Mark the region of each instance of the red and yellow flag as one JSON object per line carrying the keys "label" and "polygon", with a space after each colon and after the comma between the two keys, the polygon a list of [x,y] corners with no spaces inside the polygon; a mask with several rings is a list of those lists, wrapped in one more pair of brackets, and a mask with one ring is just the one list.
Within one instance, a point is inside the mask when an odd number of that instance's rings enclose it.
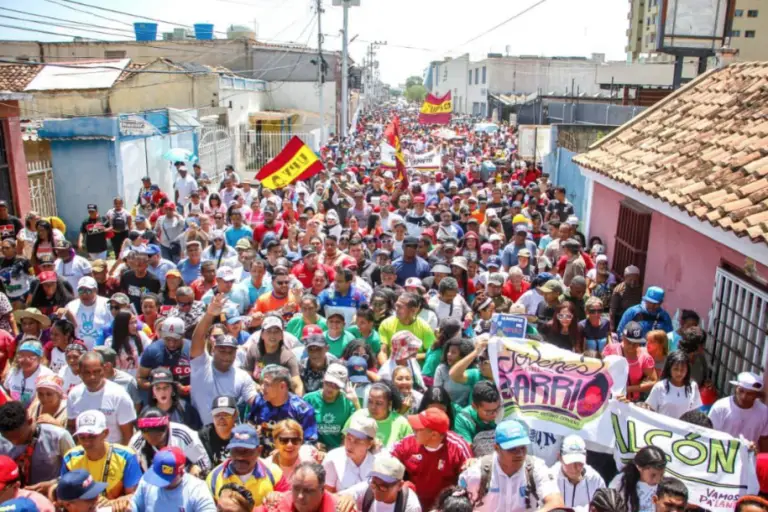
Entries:
{"label": "red and yellow flag", "polygon": [[255,177],[265,187],[273,190],[282,188],[297,180],[306,180],[323,170],[323,164],[315,153],[299,137],[294,136],[278,155],[261,168]]}
{"label": "red and yellow flag", "polygon": [[401,181],[404,189],[408,187],[408,180],[406,172],[405,158],[402,151],[400,139],[400,124],[399,117],[395,116],[384,131],[384,137],[387,143],[395,149],[395,160],[397,171],[397,180]]}
{"label": "red and yellow flag", "polygon": [[451,120],[452,110],[452,104],[451,93],[450,90],[447,94],[440,98],[428,93],[421,108],[419,118],[419,123],[428,125],[435,124],[449,124]]}

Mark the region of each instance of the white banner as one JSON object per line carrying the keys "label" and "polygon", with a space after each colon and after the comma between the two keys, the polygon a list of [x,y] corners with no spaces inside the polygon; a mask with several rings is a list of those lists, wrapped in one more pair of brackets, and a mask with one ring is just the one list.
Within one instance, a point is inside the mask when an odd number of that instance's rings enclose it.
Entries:
{"label": "white banner", "polygon": [[380,148],[381,167],[383,167],[392,169],[396,168],[396,164],[395,149],[394,147],[382,141]]}
{"label": "white banner", "polygon": [[733,511],[735,502],[743,495],[756,494],[758,490],[754,454],[749,451],[744,439],[736,439],[727,434],[697,426],[632,405],[611,401],[607,416],[610,416],[611,434],[604,432],[604,439],[611,437],[615,440],[615,458],[619,469],[632,460],[635,453],[645,446],[653,445],[663,450],[667,455],[666,475],[677,478],[684,482],[689,491],[689,503],[714,512]]}
{"label": "white banner", "polygon": [[442,160],[439,153],[435,151],[429,152],[417,155],[411,155],[407,166],[419,170],[440,170]]}

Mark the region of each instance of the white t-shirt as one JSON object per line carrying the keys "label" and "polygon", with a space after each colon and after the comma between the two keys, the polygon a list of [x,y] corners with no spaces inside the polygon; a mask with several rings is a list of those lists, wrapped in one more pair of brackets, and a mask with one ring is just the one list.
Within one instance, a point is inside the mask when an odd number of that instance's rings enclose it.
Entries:
{"label": "white t-shirt", "polygon": [[62,277],[71,285],[73,290],[77,293],[78,283],[81,277],[92,274],[92,268],[90,263],[83,257],[76,255],[71,261],[66,263],[60,259],[55,260],[55,271],[57,275]]}
{"label": "white t-shirt", "polygon": [[[369,487],[368,482],[362,482],[337,493],[341,496],[349,496],[355,499],[357,510],[362,510],[365,493]],[[421,512],[422,510],[420,503],[416,494],[409,489],[404,487],[407,493],[405,512]],[[369,512],[394,512],[395,508],[395,503],[388,504],[374,500]]]}
{"label": "white t-shirt", "polygon": [[338,491],[346,489],[362,482],[366,483],[369,475],[373,468],[374,459],[374,455],[368,452],[362,464],[358,466],[347,456],[345,447],[342,446],[329,451],[323,462],[323,466],[326,471],[326,485],[334,488]]}
{"label": "white t-shirt", "polygon": [[53,372],[58,374],[63,367],[67,365],[66,358],[66,353],[58,348],[59,347],[54,346],[51,351],[51,358],[49,363],[49,367]]}
{"label": "white t-shirt", "polygon": [[[639,502],[639,507],[638,512],[655,512],[655,506],[652,500],[653,496],[656,494],[657,486],[655,485],[652,486],[639,480],[636,491]],[[623,474],[619,472],[609,484],[609,488],[615,489],[621,491],[623,495],[621,481]]]}
{"label": "white t-shirt", "polygon": [[63,381],[62,388],[64,391],[65,395],[68,395],[71,390],[76,386],[83,383],[80,377],[72,372],[71,368],[67,365],[59,370],[58,375]]}
{"label": "white t-shirt", "polygon": [[80,413],[90,410],[99,410],[105,415],[109,434],[107,440],[114,443],[122,443],[122,437],[119,427],[135,421],[137,417],[133,402],[125,389],[118,384],[107,380],[101,390],[95,393],[89,392],[83,383],[72,389],[68,395],[67,414],[68,418],[75,420]]}
{"label": "white t-shirt", "polygon": [[593,468],[588,465],[584,466],[583,478],[574,486],[563,472],[561,468],[561,462],[556,462],[550,469],[552,476],[556,480],[557,486],[565,502],[565,507],[572,508],[577,512],[587,512],[589,509],[589,505],[595,493],[598,489],[606,487],[605,481]]}
{"label": "white t-shirt", "polygon": [[102,336],[104,329],[112,324],[113,318],[109,309],[108,300],[104,297],[98,296],[92,306],[85,306],[80,299],[76,299],[67,304],[66,308],[72,313],[76,321],[76,337],[84,342],[90,351],[92,350]]}
{"label": "white t-shirt", "polygon": [[534,289],[529,289],[517,300],[516,304],[521,304],[525,306],[526,310],[526,315],[532,316],[536,315],[539,304],[544,301],[544,297]]}
{"label": "white t-shirt", "polygon": [[244,370],[234,365],[224,374],[213,367],[213,361],[211,356],[205,352],[201,355],[190,360],[190,368],[194,377],[191,382],[191,401],[199,413],[203,424],[213,423],[213,417],[211,411],[211,405],[217,396],[229,396],[234,398],[238,404],[251,401],[256,395],[255,385],[251,376]]}
{"label": "white t-shirt", "polygon": [[4,384],[10,395],[13,400],[20,401],[25,405],[29,405],[35,397],[36,385],[36,380],[39,376],[50,375],[54,373],[47,367],[40,364],[37,370],[29,377],[25,378],[21,369],[17,367],[12,370],[7,376]]}
{"label": "white t-shirt", "polygon": [[709,413],[709,417],[713,424],[713,428],[737,438],[742,435],[751,442],[757,443],[761,437],[768,436],[768,407],[757,399],[750,409],[743,409],[737,406],[732,396],[720,399],[714,403]]}
{"label": "white t-shirt", "polygon": [[[531,498],[530,509],[526,509],[525,497],[527,490],[527,485],[524,464],[513,476],[507,476],[498,464],[497,455],[494,453],[488,492],[483,501],[483,506],[475,507],[475,511],[494,512],[502,510],[518,511],[531,510],[538,510],[546,497],[559,493],[556,482],[547,467],[541,459],[533,456],[533,478],[535,482],[539,503]],[[472,495],[476,496],[480,488],[481,474],[481,462],[477,461],[464,471],[459,478],[459,485],[469,491]]]}
{"label": "white t-shirt", "polygon": [[188,173],[185,178],[178,177],[174,184],[174,190],[179,192],[178,203],[184,206],[189,202],[189,198],[192,192],[198,189],[197,182]]}
{"label": "white t-shirt", "polygon": [[696,381],[691,381],[691,388],[690,392],[686,393],[685,387],[678,387],[669,383],[669,389],[667,392],[667,378],[656,383],[653,387],[646,401],[647,404],[651,406],[654,411],[668,416],[677,419],[685,413],[689,411],[698,409],[702,404],[699,390]]}

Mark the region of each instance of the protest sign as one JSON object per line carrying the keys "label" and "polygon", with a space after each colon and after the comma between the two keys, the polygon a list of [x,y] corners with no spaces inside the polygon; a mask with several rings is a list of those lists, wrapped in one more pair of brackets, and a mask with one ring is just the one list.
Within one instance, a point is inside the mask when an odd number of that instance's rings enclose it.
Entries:
{"label": "protest sign", "polygon": [[501,313],[497,313],[492,316],[490,333],[493,335],[514,338],[525,338],[527,327],[527,318],[524,316]]}
{"label": "protest sign", "polygon": [[440,154],[435,151],[425,153],[411,156],[408,165],[413,168],[421,171],[432,170],[436,171],[440,169],[442,160]]}
{"label": "protest sign", "polygon": [[611,400],[607,414],[610,418],[615,446],[614,456],[619,469],[633,460],[635,453],[645,446],[653,445],[663,450],[668,458],[665,474],[679,479],[684,482],[689,491],[689,503],[714,512],[732,511],[737,500],[743,495],[757,493],[758,487],[755,471],[754,453],[749,452],[744,439],[736,439],[725,433],[697,426],[635,406]]}
{"label": "protest sign", "polygon": [[522,419],[532,428],[557,435],[579,434],[586,439],[598,442],[601,435],[610,430],[610,424],[606,422],[605,412],[612,394],[622,394],[627,380],[628,366],[626,359],[616,356],[609,356],[602,360],[590,358],[542,342],[519,338],[492,337],[488,348],[495,381],[501,393],[504,416],[514,415]]}

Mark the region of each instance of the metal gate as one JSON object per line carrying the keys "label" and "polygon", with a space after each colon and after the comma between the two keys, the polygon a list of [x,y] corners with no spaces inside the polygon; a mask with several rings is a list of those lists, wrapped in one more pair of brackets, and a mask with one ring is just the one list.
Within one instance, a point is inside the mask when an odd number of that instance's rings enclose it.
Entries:
{"label": "metal gate", "polygon": [[30,194],[31,209],[44,217],[57,216],[57,208],[53,175],[53,169],[50,161],[31,161],[27,163]]}
{"label": "metal gate", "polygon": [[706,349],[708,357],[711,362],[712,380],[719,391],[726,394],[730,392],[729,381],[733,380],[740,372],[749,371],[761,374],[764,366],[765,344],[768,339],[768,290],[745,277],[741,277],[727,268],[719,267],[716,272],[716,278],[709,320],[708,339]]}
{"label": "metal gate", "polygon": [[615,245],[612,270],[617,276],[624,276],[624,270],[627,266],[634,265],[640,269],[641,287],[644,280],[652,214],[646,211],[642,206],[628,200],[623,200],[620,205],[619,215],[615,240]]}
{"label": "metal gate", "polygon": [[292,137],[297,136],[306,144],[311,148],[316,148],[315,134],[311,133],[299,133],[285,130],[281,131],[260,131],[249,129],[242,125],[240,131],[239,152],[245,165],[245,171],[248,173],[257,173],[266,163],[279,154]]}
{"label": "metal gate", "polygon": [[214,127],[204,127],[201,132],[198,150],[199,163],[203,171],[209,175],[213,184],[218,185],[220,178],[224,173],[224,166],[233,164],[232,140],[228,129],[218,126]]}

